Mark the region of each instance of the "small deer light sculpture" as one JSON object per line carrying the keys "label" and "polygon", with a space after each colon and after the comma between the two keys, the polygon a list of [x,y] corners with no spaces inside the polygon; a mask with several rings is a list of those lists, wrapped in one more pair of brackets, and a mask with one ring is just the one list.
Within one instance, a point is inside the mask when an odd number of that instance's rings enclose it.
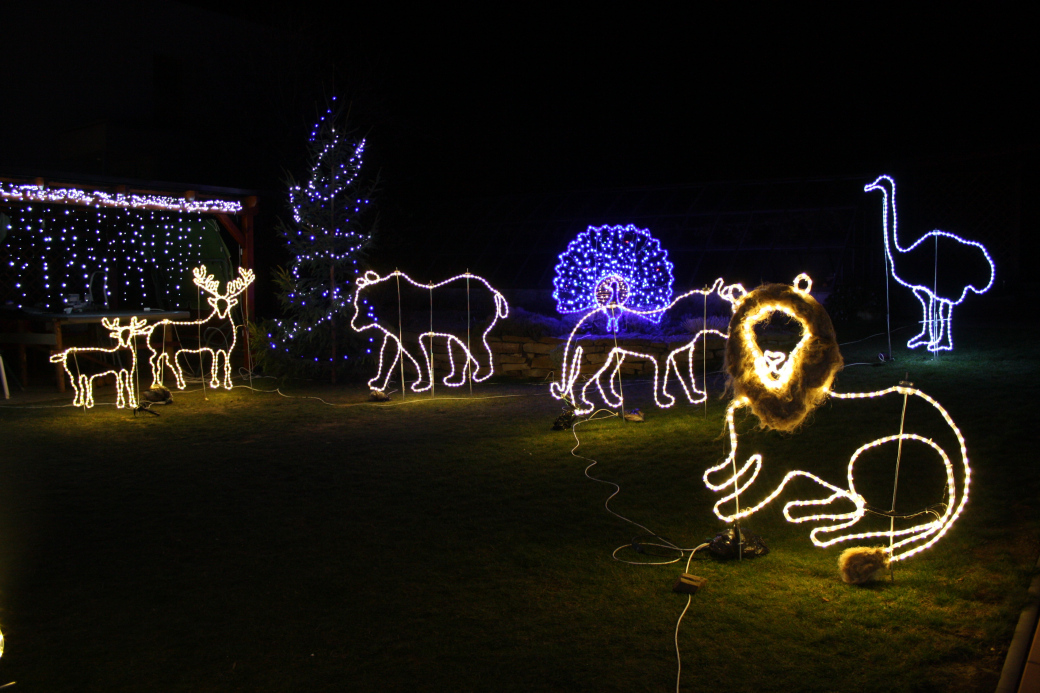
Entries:
{"label": "small deer light sculpture", "polygon": [[[120,325],[120,319],[102,318],[102,325],[110,331],[110,336],[117,341],[117,346],[111,348],[91,347],[71,347],[50,357],[50,362],[62,364],[71,381],[75,395],[73,402],[74,406],[89,408],[94,407],[93,383],[96,378],[114,375],[116,379],[117,403],[118,408],[130,407],[135,409],[138,405],[137,395],[132,382],[132,378],[137,366],[137,353],[133,343],[134,337],[150,334],[151,327],[146,328],[146,320],[132,317],[129,325]],[[119,352],[125,352],[130,360],[129,368],[112,368],[103,372],[91,374],[79,373],[78,360],[81,355],[86,360],[99,361],[103,358],[117,356]],[[77,373],[73,374],[68,362],[69,356],[73,357]]]}
{"label": "small deer light sculpture", "polygon": [[[209,295],[207,301],[212,309],[210,313],[193,321],[181,321],[163,320],[156,323],[150,328],[148,343],[151,354],[149,360],[154,386],[162,384],[164,365],[174,373],[178,390],[186,387],[181,360],[181,355],[209,353],[210,358],[210,369],[209,386],[215,389],[221,385],[228,390],[232,389],[230,355],[236,345],[238,328],[230,310],[239,303],[237,297],[254,281],[254,273],[251,269],[239,268],[239,276],[227,283],[224,293],[219,292],[219,283],[203,266],[193,269],[193,283]],[[199,348],[182,348],[173,353],[172,358],[165,350],[165,330],[169,327],[197,327],[200,334],[213,327],[223,328],[231,326],[231,342],[226,348],[213,349],[200,344]]]}

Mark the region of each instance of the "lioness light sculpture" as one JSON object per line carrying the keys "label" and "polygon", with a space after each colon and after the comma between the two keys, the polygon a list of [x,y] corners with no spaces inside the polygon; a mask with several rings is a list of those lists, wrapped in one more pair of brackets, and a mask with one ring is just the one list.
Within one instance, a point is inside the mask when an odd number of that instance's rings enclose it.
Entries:
{"label": "lioness light sculpture", "polygon": [[[659,322],[663,314],[687,299],[696,296],[706,297],[715,293],[731,304],[746,292],[740,284],[726,285],[720,277],[708,288],[691,290],[675,298],[664,307],[643,311],[631,309],[619,303],[607,303],[585,314],[574,327],[565,344],[559,380],[551,384],[550,392],[554,398],[567,401],[574,406],[576,414],[583,415],[592,412],[595,406],[590,397],[590,389],[594,384],[601,401],[610,407],[621,407],[624,401],[618,386],[621,365],[626,358],[644,359],[652,363],[654,376],[653,393],[655,403],[662,408],[670,408],[678,400],[667,390],[672,377],[678,380],[690,404],[698,404],[705,400],[707,393],[699,388],[693,370],[693,353],[699,341],[703,345],[709,335],[725,339],[727,335],[717,330],[702,328],[687,342],[669,352],[665,359],[663,376],[657,358],[651,354],[620,347],[613,347],[600,368],[592,374],[579,391],[576,387],[585,350],[577,341],[577,335],[590,320],[601,314],[608,315],[608,324],[616,321],[620,313],[627,313]],[[688,358],[688,383],[679,365],[680,357],[685,353]],[[607,375],[608,384],[604,388],[604,379]]]}

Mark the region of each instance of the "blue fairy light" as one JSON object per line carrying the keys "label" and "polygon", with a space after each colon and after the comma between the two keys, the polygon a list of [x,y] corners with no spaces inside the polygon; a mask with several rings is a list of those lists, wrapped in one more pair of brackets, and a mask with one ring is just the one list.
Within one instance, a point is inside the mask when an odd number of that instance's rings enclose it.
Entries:
{"label": "blue fairy light", "polygon": [[[553,296],[557,302],[557,310],[562,314],[586,312],[599,306],[613,305],[632,311],[653,311],[669,304],[673,294],[673,266],[659,241],[646,230],[630,225],[591,226],[572,240],[565,251],[560,256],[555,271]],[[643,316],[655,323],[661,320],[662,312]],[[612,317],[610,326],[616,328],[616,317]]]}

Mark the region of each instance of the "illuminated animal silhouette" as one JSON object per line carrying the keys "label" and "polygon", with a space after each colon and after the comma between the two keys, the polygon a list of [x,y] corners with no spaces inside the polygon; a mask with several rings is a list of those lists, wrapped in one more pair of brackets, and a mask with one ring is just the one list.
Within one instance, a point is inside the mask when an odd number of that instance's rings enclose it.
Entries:
{"label": "illuminated animal silhouette", "polygon": [[[494,370],[491,350],[486,337],[499,319],[508,317],[509,309],[506,298],[482,277],[467,273],[456,276],[435,284],[421,284],[402,272],[396,271],[381,277],[371,270],[356,280],[357,288],[354,294],[354,314],[351,319],[351,327],[359,333],[371,330],[384,334],[380,349],[377,374],[367,382],[373,390],[385,390],[395,367],[401,358],[409,360],[419,377],[411,386],[413,392],[424,392],[433,386],[433,357],[431,345],[433,339],[445,340],[450,363],[450,372],[441,380],[445,385],[456,387],[465,383],[468,369],[474,382],[481,382],[491,376]],[[426,294],[442,287],[468,292],[468,282],[476,283],[474,300],[484,304],[489,297],[494,310],[491,319],[480,335],[480,342],[487,357],[483,359],[470,351],[464,335],[457,335],[444,330],[430,329],[419,334],[419,353],[411,353],[398,336],[381,322],[371,308],[364,317],[358,300],[368,291],[390,280],[403,281],[400,288],[411,293],[418,290]]]}
{"label": "illuminated animal silhouette", "polygon": [[[572,403],[577,414],[588,414],[596,407],[590,398],[593,385],[599,393],[599,399],[609,407],[621,407],[623,400],[618,383],[621,366],[626,358],[647,360],[651,362],[654,374],[654,396],[657,406],[664,408],[673,406],[677,399],[669,390],[669,384],[673,377],[678,380],[690,404],[704,402],[706,392],[698,388],[693,370],[694,364],[693,352],[698,342],[703,345],[709,334],[726,339],[726,334],[716,330],[703,329],[685,344],[673,350],[666,356],[663,378],[660,373],[660,365],[656,357],[651,354],[620,347],[611,349],[601,367],[589,377],[580,390],[576,388],[584,353],[583,347],[576,343],[576,336],[585,324],[599,314],[606,314],[609,324],[615,323],[623,312],[643,317],[652,316],[659,322],[663,314],[693,296],[706,297],[714,292],[732,304],[747,292],[738,284],[725,286],[720,277],[709,288],[689,291],[675,298],[666,306],[648,311],[633,310],[614,302],[600,306],[583,316],[575,326],[565,344],[560,378],[550,386],[551,396]],[[684,355],[689,367],[685,374],[679,363]]]}
{"label": "illuminated animal silhouette", "polygon": [[[899,283],[912,291],[922,307],[922,331],[907,342],[909,349],[925,344],[930,352],[953,350],[952,325],[952,307],[961,304],[969,292],[981,294],[989,290],[994,283],[995,267],[986,249],[981,243],[964,239],[946,231],[934,230],[926,233],[908,246],[901,246],[899,239],[895,181],[889,176],[883,175],[864,187],[865,192],[880,190],[883,197],[882,215],[885,250],[890,263],[892,276]],[[938,256],[941,248],[946,248],[946,254],[959,247],[976,247],[977,257],[986,264],[979,277],[985,274],[985,281],[969,282],[944,297],[924,282],[912,280],[908,272],[900,269],[901,257],[910,260],[913,255],[918,255],[929,261]],[[934,239],[933,243],[925,244],[928,239]],[[983,262],[977,262],[981,268]]]}
{"label": "illuminated animal silhouette", "polygon": [[[118,342],[113,348],[88,347],[71,347],[50,357],[50,362],[62,364],[71,381],[74,392],[73,406],[89,408],[94,407],[93,383],[96,378],[112,375],[116,378],[117,408],[131,407],[136,408],[139,404],[132,379],[137,367],[137,355],[133,340],[137,336],[147,335],[151,328],[146,328],[146,321],[133,316],[128,325],[120,325],[120,319],[101,318],[103,326],[110,331],[110,337]],[[78,360],[81,356],[86,360],[97,360],[126,355],[130,361],[130,367],[112,368],[99,373],[89,374],[79,373]],[[74,375],[67,360],[73,358],[77,373]]]}
{"label": "illuminated animal silhouette", "polygon": [[[793,480],[810,480],[826,493],[824,498],[802,497],[786,502],[782,511],[788,522],[823,522],[809,533],[813,544],[822,548],[843,541],[888,538],[891,544],[883,549],[887,561],[899,561],[930,547],[944,535],[961,514],[967,501],[971,477],[965,439],[949,414],[935,399],[905,383],[881,391],[838,393],[830,388],[841,361],[830,321],[822,307],[810,296],[811,279],[800,274],[788,291],[776,284],[760,287],[735,304],[726,364],[735,396],[727,407],[726,422],[729,440],[729,456],[704,472],[703,481],[713,491],[726,494],[714,505],[715,516],[730,523],[752,515],[777,498]],[[899,434],[883,436],[858,447],[848,461],[845,488],[831,483],[809,471],[795,470],[788,472],[777,486],[768,492],[751,488],[764,466],[762,453],[755,453],[740,462],[735,416],[740,408],[756,412],[761,427],[792,432],[797,426],[786,428],[785,416],[798,423],[829,398],[839,402],[902,396],[906,402],[927,404],[923,431],[944,430],[935,420],[936,413],[949,429],[943,435],[956,441],[959,455],[950,456],[932,437],[901,429]],[[943,462],[945,485],[935,490],[936,504],[915,513],[898,515],[871,507],[855,486],[855,471],[862,455],[875,448],[894,443],[900,448],[920,444],[930,449]],[[789,354],[762,350],[753,329],[776,312],[786,313],[802,324],[803,338]],[[889,529],[849,530],[868,515],[890,519]]]}
{"label": "illuminated animal silhouette", "polygon": [[[229,356],[236,346],[238,326],[235,322],[231,309],[239,303],[237,298],[254,280],[253,270],[239,267],[239,276],[226,284],[223,294],[219,290],[219,283],[203,266],[193,269],[193,283],[208,295],[207,302],[213,309],[210,313],[193,321],[161,320],[150,327],[148,343],[151,354],[149,361],[154,386],[163,384],[164,366],[174,373],[178,389],[186,388],[181,356],[207,353],[210,357],[209,384],[214,389],[222,386],[229,391],[232,387]],[[194,330],[200,333],[213,327],[223,332],[230,326],[231,342],[224,348],[214,349],[200,344],[199,348],[181,348],[171,355],[165,351],[165,331],[170,328],[181,328]]]}

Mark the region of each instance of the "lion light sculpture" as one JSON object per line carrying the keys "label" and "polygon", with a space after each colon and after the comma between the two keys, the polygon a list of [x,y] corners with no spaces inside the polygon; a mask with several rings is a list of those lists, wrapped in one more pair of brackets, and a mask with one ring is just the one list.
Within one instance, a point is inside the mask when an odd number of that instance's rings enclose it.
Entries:
{"label": "lion light sculpture", "polygon": [[[909,558],[935,544],[960,516],[967,502],[971,473],[964,437],[946,410],[936,400],[907,383],[874,392],[839,393],[830,388],[842,362],[829,316],[810,294],[811,280],[803,273],[791,286],[775,284],[762,286],[742,297],[735,306],[726,356],[726,368],[734,395],[725,412],[730,451],[723,461],[705,471],[703,481],[713,491],[726,494],[714,505],[714,515],[729,523],[750,516],[778,497],[792,481],[804,480],[795,487],[805,489],[804,479],[824,491],[824,496],[790,500],[783,507],[784,518],[793,523],[820,522],[809,534],[816,547],[827,547],[839,542],[888,539],[889,545],[876,552],[881,560],[870,568]],[[797,430],[809,414],[826,401],[845,402],[902,396],[904,407],[911,402],[926,405],[920,424],[929,435],[904,430],[901,423],[899,433],[881,436],[856,448],[848,460],[846,485],[836,485],[807,470],[790,470],[776,487],[765,494],[751,490],[763,467],[763,455],[756,452],[741,462],[738,456],[738,437],[734,418],[740,409],[754,412],[762,428],[790,432]],[[899,514],[872,506],[856,487],[856,473],[866,462],[864,454],[884,445],[920,448],[929,459],[941,461],[941,468],[932,479],[944,478],[935,503],[917,512]],[[789,353],[761,348],[756,329],[778,312],[800,325],[802,335]],[[872,527],[852,529],[869,515],[887,519],[888,528]],[[933,439],[939,435],[956,442],[957,450],[952,456]]]}

